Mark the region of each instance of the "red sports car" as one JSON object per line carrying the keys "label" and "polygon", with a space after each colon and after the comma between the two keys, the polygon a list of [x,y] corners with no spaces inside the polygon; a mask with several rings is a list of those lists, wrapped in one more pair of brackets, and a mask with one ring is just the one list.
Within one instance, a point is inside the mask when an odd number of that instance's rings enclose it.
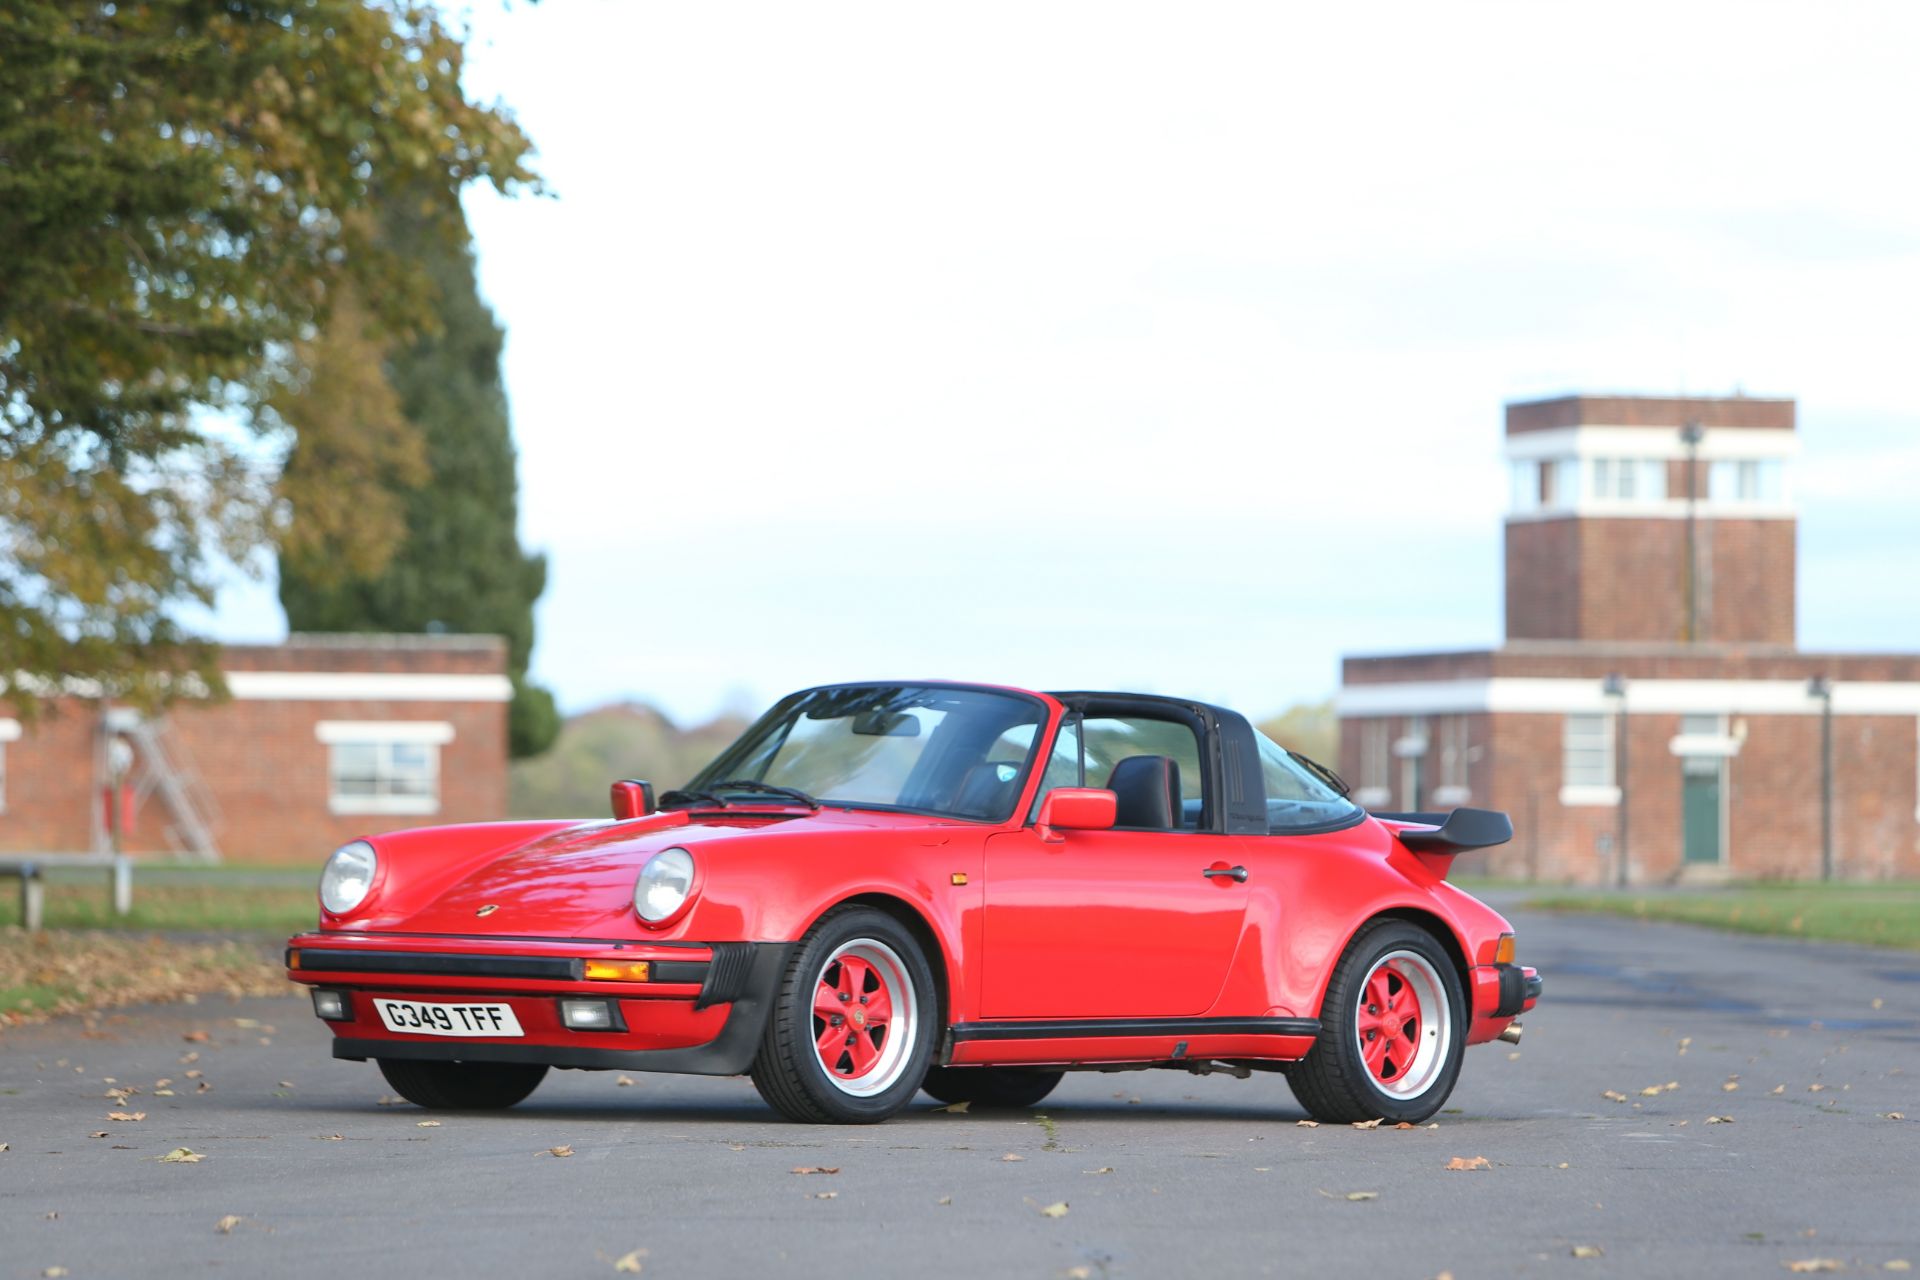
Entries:
{"label": "red sports car", "polygon": [[286,964],[335,1033],[334,1057],[374,1061],[401,1096],[431,1108],[502,1108],[526,1098],[552,1067],[749,1075],[768,1104],[798,1122],[875,1122],[896,1114],[921,1090],[942,1101],[1018,1107],[1038,1103],[1069,1070],[1159,1067],[1201,1073],[1280,1071],[1310,1115],[1326,1121],[1421,1121],[1444,1105],[1468,1044],[1515,1038],[1541,987],[1535,970],[1514,964],[1514,937],[1500,915],[1444,880],[1453,854],[1511,838],[1507,817],[1484,810],[1369,816],[1331,771],[1270,741],[1235,712],[1187,699],[1116,693],[1037,693],[981,685],[895,682],[821,686],[783,699],[685,787],[657,795],[647,782],[614,782],[612,821],[508,822],[404,831],[355,841],[334,852],[321,875],[319,929],[290,939]]}

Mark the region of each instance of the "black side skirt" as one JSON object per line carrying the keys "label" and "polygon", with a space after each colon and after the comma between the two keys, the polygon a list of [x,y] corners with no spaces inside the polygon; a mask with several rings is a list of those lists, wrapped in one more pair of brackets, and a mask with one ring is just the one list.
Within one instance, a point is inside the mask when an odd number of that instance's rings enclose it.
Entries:
{"label": "black side skirt", "polygon": [[332,1048],[333,1058],[361,1061],[380,1058],[412,1060],[541,1064],[566,1068],[634,1070],[705,1075],[740,1075],[748,1070],[757,1051],[788,960],[796,944],[786,943],[736,944],[752,951],[744,966],[736,961],[728,967],[740,973],[736,997],[720,1034],[707,1044],[664,1050],[616,1050],[583,1045],[533,1045],[487,1041],[386,1040],[335,1038]]}
{"label": "black side skirt", "polygon": [[1235,1035],[1303,1037],[1319,1035],[1320,1025],[1317,1019],[1271,1018],[1165,1018],[1161,1019],[1076,1019],[1072,1020],[976,1022],[955,1024],[950,1031],[952,1041],[1113,1038],[1119,1037]]}

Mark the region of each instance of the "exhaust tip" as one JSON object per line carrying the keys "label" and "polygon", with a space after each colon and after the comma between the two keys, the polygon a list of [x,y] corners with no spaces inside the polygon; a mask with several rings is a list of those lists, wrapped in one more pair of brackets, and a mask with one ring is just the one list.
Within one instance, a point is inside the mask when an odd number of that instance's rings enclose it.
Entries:
{"label": "exhaust tip", "polygon": [[1516,1045],[1521,1042],[1524,1028],[1520,1022],[1514,1021],[1507,1026],[1497,1037],[1500,1041]]}

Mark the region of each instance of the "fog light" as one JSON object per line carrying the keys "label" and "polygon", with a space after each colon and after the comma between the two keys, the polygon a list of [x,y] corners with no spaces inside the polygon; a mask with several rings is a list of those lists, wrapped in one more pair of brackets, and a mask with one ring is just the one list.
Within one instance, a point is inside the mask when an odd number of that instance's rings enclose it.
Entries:
{"label": "fog light", "polygon": [[603,1000],[569,1000],[559,1001],[562,1022],[569,1029],[587,1031],[604,1031],[625,1030],[614,1003]]}
{"label": "fog light", "polygon": [[345,992],[331,990],[314,989],[311,994],[314,1011],[321,1019],[332,1021],[346,1021],[351,1019]]}

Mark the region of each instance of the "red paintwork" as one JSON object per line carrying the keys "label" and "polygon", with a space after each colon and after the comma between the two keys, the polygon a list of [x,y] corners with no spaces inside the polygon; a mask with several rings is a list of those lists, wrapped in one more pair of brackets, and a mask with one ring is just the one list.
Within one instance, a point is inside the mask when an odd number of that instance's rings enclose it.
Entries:
{"label": "red paintwork", "polygon": [[[827,910],[854,897],[882,899],[923,926],[947,1024],[1025,1019],[1316,1017],[1334,966],[1357,929],[1386,912],[1421,921],[1462,957],[1470,1044],[1493,1040],[1513,1018],[1492,1013],[1499,997],[1494,952],[1507,921],[1444,879],[1448,859],[1405,849],[1389,824],[1370,818],[1342,831],[1311,835],[1256,836],[1111,830],[1111,800],[1054,796],[1051,839],[1026,822],[1041,780],[1034,768],[1008,823],[995,824],[893,812],[736,803],[724,813],[665,811],[625,821],[499,823],[403,831],[369,838],[380,852],[376,882],[363,907],[342,918],[323,912],[318,931],[291,940],[303,957],[294,979],[418,997],[539,993],[513,1002],[532,1043],[581,1043],[579,1034],[553,1025],[553,994],[623,994],[630,1034],[597,1036],[593,1045],[614,1048],[700,1043],[715,1034],[728,1006],[692,1011],[693,985],[599,983],[328,974],[320,957],[329,946],[557,954],[631,959],[706,960],[710,952],[684,943],[795,941]],[[953,1045],[955,1064],[1132,1062],[1168,1059],[1182,1040],[1189,1058],[1300,1057],[1311,1037],[1180,1034],[1046,1040],[966,1040]],[[663,928],[645,928],[632,909],[635,874],[650,854],[677,845],[694,853],[697,888],[685,911]],[[369,1010],[337,1032],[370,1040],[387,1034]],[[1049,742],[1064,709],[1046,697]],[[1243,866],[1245,882],[1202,872]]]}

